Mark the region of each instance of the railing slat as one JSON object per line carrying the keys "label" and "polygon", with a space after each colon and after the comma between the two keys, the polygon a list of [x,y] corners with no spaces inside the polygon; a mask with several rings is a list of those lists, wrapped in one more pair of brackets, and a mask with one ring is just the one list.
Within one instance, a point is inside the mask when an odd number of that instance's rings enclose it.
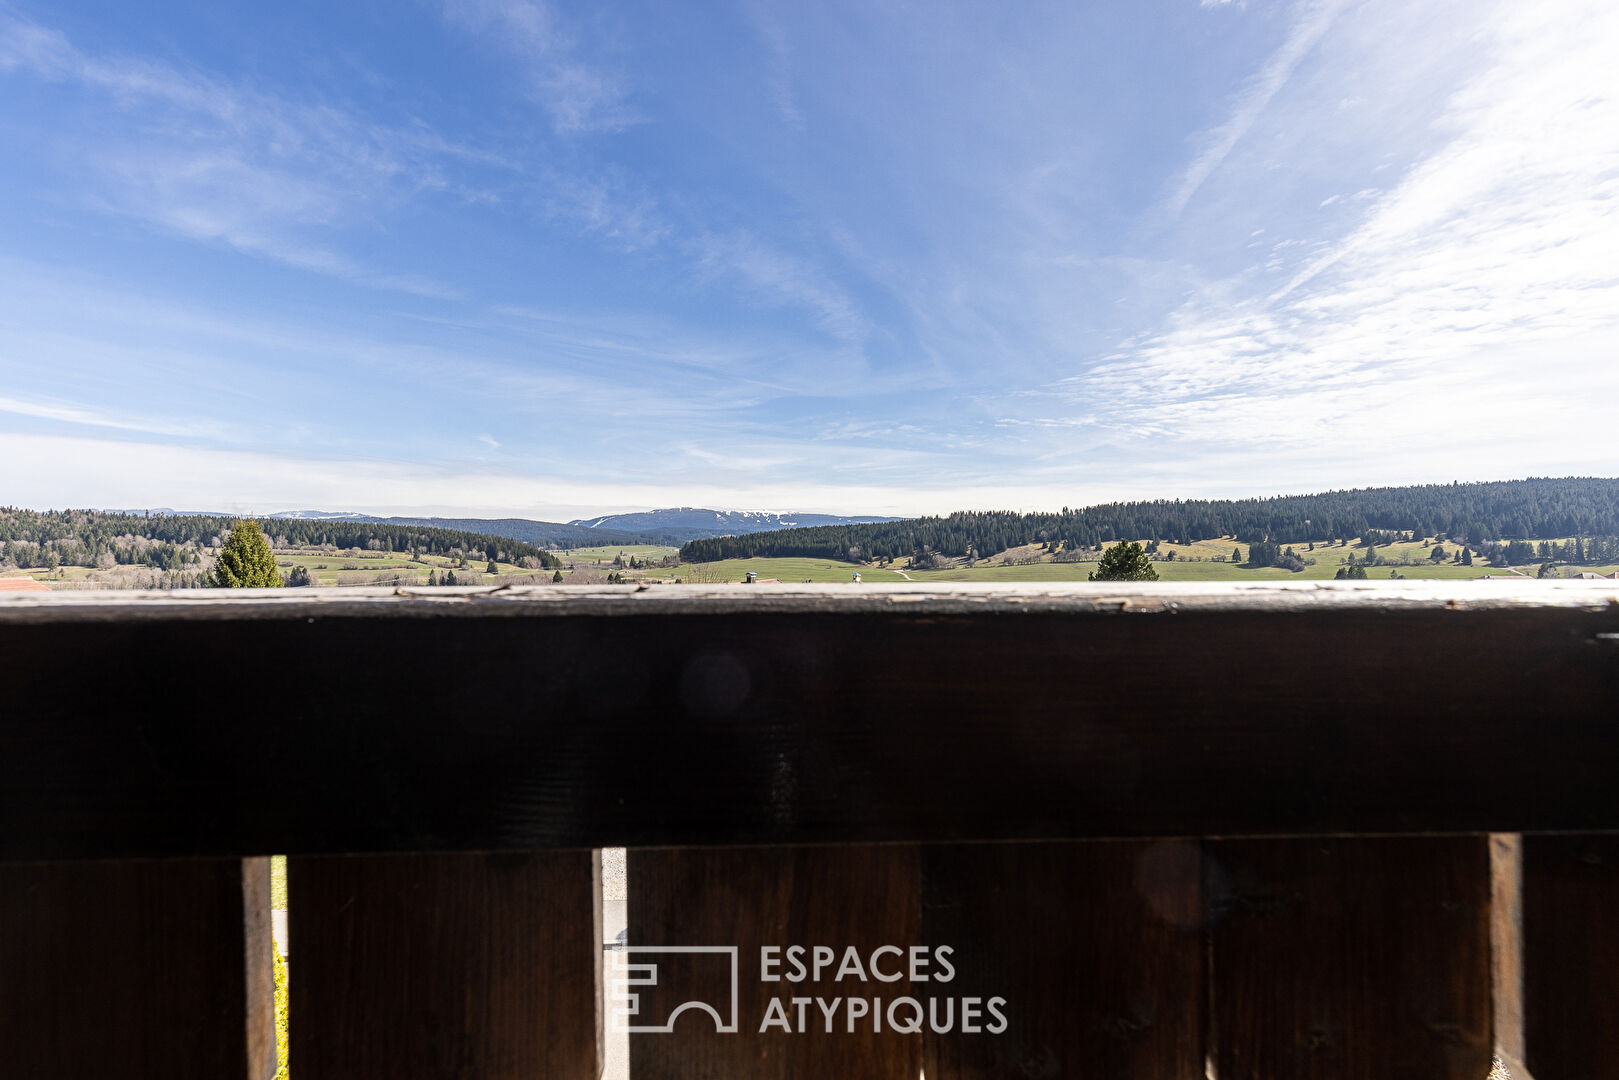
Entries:
{"label": "railing slat", "polygon": [[1480,837],[1211,841],[1205,889],[1211,904],[1211,1054],[1217,1076],[1255,1080],[1328,1080],[1332,1078],[1414,1077],[1482,1080],[1492,1061],[1489,839]]}
{"label": "railing slat", "polygon": [[290,936],[296,943],[291,974],[292,1071],[303,1080],[473,1080],[577,1080],[599,1076],[601,1055],[599,1016],[600,935],[599,862],[589,850],[544,853],[301,857],[288,859]]}
{"label": "railing slat", "polygon": [[1528,1065],[1537,1080],[1610,1080],[1619,1076],[1619,853],[1619,836],[1526,836],[1523,840],[1522,926],[1525,999],[1525,1040]]}
{"label": "railing slat", "polygon": [[960,975],[947,989],[955,996],[1005,999],[1006,1030],[994,1035],[955,1033],[929,1035],[926,1075],[930,1080],[985,1080],[1004,1077],[1123,1078],[1186,1078],[1202,1074],[1205,977],[1199,847],[1196,842],[1102,842],[925,846],[923,930],[926,942],[952,945]]}
{"label": "railing slat", "polygon": [[[829,847],[630,850],[628,858],[630,947],[714,945],[738,947],[739,1030],[733,1034],[717,1033],[712,1018],[688,1012],[677,1019],[673,1032],[630,1036],[631,1074],[637,1080],[712,1080],[723,1077],[769,1080],[808,1077],[917,1080],[923,1038],[877,1034],[866,1017],[849,1034],[846,1009],[836,1012],[834,1034],[824,1033],[825,1017],[816,1005],[806,1006],[807,1031],[760,1030],[771,998],[899,997],[911,991],[908,973],[900,982],[834,980],[830,971],[818,982],[761,981],[760,946],[825,945],[842,952],[852,945],[864,956],[885,943],[904,948],[920,940],[920,862],[915,846],[852,846]],[[729,970],[708,958],[631,952],[631,961],[659,964],[660,985],[641,988],[640,1018],[659,1023],[683,1001],[725,1002],[730,998]],[[797,1012],[789,1004],[785,1014],[797,1028]]]}
{"label": "railing slat", "polygon": [[206,859],[198,860],[0,864],[0,1077],[105,1080],[109,1077],[163,1077],[167,1080],[268,1080],[275,1070],[272,988],[269,980],[268,873],[267,860]]}

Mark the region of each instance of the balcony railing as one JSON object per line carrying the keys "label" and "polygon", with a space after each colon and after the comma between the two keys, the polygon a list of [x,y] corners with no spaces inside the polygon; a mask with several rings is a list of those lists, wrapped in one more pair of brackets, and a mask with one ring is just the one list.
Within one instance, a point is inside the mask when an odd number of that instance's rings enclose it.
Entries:
{"label": "balcony railing", "polygon": [[[793,586],[39,595],[0,598],[0,647],[8,677],[0,708],[0,1077],[267,1078],[274,1070],[266,858],[289,853],[293,1067],[296,1078],[597,1077],[604,1024],[598,848],[629,846],[629,944],[736,948],[738,974],[695,953],[670,959],[636,997],[642,1019],[694,1002],[733,1003],[737,1032],[693,1008],[669,1032],[630,1035],[631,1076],[650,1078],[1277,1077],[1484,1078],[1494,1057],[1539,1080],[1619,1075],[1619,586],[1582,581],[1251,586]],[[824,945],[897,977],[762,981],[761,949]],[[899,998],[950,1002],[953,1022],[897,1031],[886,1008]],[[955,978],[924,981],[908,961],[944,945]],[[963,1010],[998,997],[1002,1031],[972,1030]],[[763,1023],[784,1006],[791,1030]]]}

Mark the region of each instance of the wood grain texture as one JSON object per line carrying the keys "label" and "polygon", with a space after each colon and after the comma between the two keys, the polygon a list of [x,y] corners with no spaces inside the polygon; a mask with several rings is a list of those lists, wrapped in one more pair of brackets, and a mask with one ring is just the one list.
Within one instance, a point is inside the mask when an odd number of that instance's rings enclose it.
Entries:
{"label": "wood grain texture", "polygon": [[1514,1074],[1525,1074],[1522,947],[1522,837],[1515,834],[1490,835],[1491,894],[1491,959],[1495,1056]]}
{"label": "wood grain texture", "polygon": [[[1070,839],[1089,837],[1619,829],[1619,745],[1596,720],[1619,712],[1619,593],[1548,586],[1534,603],[1501,583],[1443,589],[1079,589],[753,591],[550,594],[557,599],[435,598],[56,600],[0,603],[0,648],[12,661],[14,707],[0,718],[0,859],[181,855],[527,849],[569,846]],[[232,683],[243,655],[270,656],[298,677],[272,694],[241,697]],[[99,678],[85,682],[76,667],[84,655],[98,656]]]}
{"label": "wood grain texture", "polygon": [[[0,1076],[60,1080],[104,1080],[108,1077],[162,1077],[168,1080],[268,1080],[263,1052],[264,1012],[274,1007],[259,984],[250,994],[244,921],[244,877],[240,859],[0,864]],[[269,936],[259,934],[250,943],[268,959]]]}
{"label": "wood grain texture", "polygon": [[291,981],[291,1068],[301,1080],[579,1080],[600,1074],[599,981],[600,963],[599,862],[588,852],[289,858],[289,932],[299,945]]}
{"label": "wood grain texture", "polygon": [[1619,836],[1573,836],[1523,838],[1523,940],[1525,996],[1525,1043],[1528,1064],[1536,1080],[1611,1080],[1619,1075],[1619,915]]}
{"label": "wood grain texture", "polygon": [[946,988],[952,996],[1005,999],[1006,1029],[998,1034],[936,1033],[927,1039],[926,1076],[931,1080],[980,1080],[1040,1077],[1105,1080],[1120,1078],[1190,1078],[1203,1073],[1205,976],[1200,848],[1196,841],[1099,842],[924,846],[923,933],[928,943],[952,945],[959,976]]}
{"label": "wood grain texture", "polygon": [[[860,1018],[850,1034],[846,1007],[837,1011],[829,1034],[826,1015],[813,1003],[804,1007],[805,1031],[760,1030],[771,998],[782,999],[784,1012],[796,1030],[799,1020],[791,998],[845,999],[851,996],[891,1000],[914,992],[908,970],[900,981],[839,979],[829,970],[819,982],[762,981],[760,946],[823,945],[835,949],[840,960],[851,945],[865,957],[882,944],[905,948],[920,941],[920,862],[916,847],[895,845],[785,848],[631,850],[628,857],[630,946],[734,945],[740,950],[738,1032],[718,1034],[710,1017],[689,1012],[677,1018],[672,1033],[630,1035],[631,1073],[637,1080],[712,1080],[719,1077],[777,1080],[842,1077],[864,1080],[917,1080],[923,1037],[877,1031],[869,1016]],[[659,964],[660,985],[640,988],[639,1017],[660,1023],[685,1001],[725,1002],[729,992],[729,972],[711,958],[632,953],[631,959]]]}
{"label": "wood grain texture", "polygon": [[269,857],[242,859],[242,910],[244,946],[244,972],[248,1075],[258,1080],[272,1080],[278,1068],[273,954],[275,946],[272,918],[271,866]]}
{"label": "wood grain texture", "polygon": [[1211,906],[1210,1054],[1218,1076],[1258,1080],[1380,1080],[1390,1077],[1481,1080],[1491,1063],[1490,869],[1487,837],[1209,841],[1205,891]]}

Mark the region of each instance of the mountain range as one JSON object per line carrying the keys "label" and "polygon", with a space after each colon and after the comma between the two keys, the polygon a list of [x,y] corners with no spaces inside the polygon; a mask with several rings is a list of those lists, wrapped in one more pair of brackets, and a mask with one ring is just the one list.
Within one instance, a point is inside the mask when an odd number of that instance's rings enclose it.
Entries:
{"label": "mountain range", "polygon": [[517,518],[495,519],[427,517],[377,517],[349,512],[313,510],[284,511],[265,516],[274,519],[370,522],[452,529],[513,539],[533,544],[572,547],[623,544],[653,544],[678,546],[695,539],[706,539],[799,527],[880,523],[899,519],[876,516],[850,516],[714,510],[703,508],[680,507],[575,520],[566,523]]}

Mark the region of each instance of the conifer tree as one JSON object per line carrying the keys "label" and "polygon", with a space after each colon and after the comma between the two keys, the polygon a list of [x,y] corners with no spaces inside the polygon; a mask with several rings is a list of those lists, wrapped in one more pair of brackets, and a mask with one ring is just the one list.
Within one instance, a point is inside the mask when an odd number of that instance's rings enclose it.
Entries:
{"label": "conifer tree", "polygon": [[257,522],[251,519],[245,519],[237,522],[221,549],[214,570],[214,583],[217,587],[246,588],[280,587],[284,584],[278,570],[271,548]]}
{"label": "conifer tree", "polygon": [[1143,580],[1158,580],[1158,576],[1140,543],[1128,542],[1108,548],[1099,562],[1097,570],[1088,575],[1090,581]]}

